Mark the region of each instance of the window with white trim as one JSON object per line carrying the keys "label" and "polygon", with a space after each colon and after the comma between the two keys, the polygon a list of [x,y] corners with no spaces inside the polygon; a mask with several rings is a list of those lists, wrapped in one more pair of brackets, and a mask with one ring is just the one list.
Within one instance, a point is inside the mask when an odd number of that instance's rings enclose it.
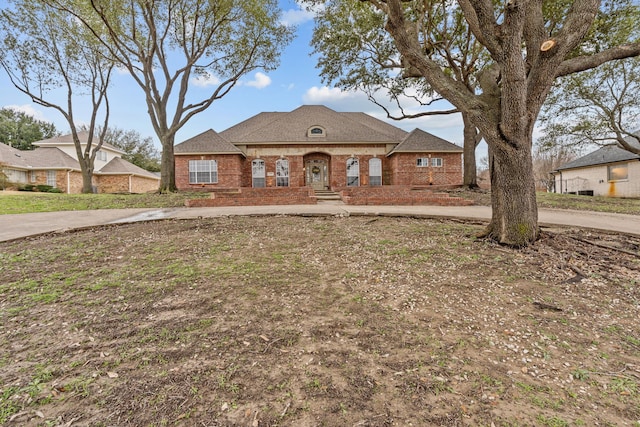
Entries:
{"label": "window with white trim", "polygon": [[428,167],[430,163],[429,160],[431,159],[427,158],[417,158],[417,162],[416,163],[417,167]]}
{"label": "window with white trim", "polygon": [[30,171],[30,181],[33,183],[37,181],[37,175],[36,171]]}
{"label": "window with white trim", "polygon": [[443,165],[443,159],[441,158],[431,158],[431,166],[434,167],[442,167]]}
{"label": "window with white trim", "polygon": [[264,160],[260,159],[256,159],[252,161],[252,186],[255,188],[261,188],[265,187],[265,181],[266,171],[265,164]]}
{"label": "window with white trim", "polygon": [[218,179],[217,160],[189,160],[189,182],[192,184],[198,184],[217,183]]}
{"label": "window with white trim", "polygon": [[53,187],[56,187],[57,183],[56,176],[57,178],[57,174],[55,170],[47,170],[46,179],[47,177],[46,185]]}
{"label": "window with white trim", "polygon": [[289,187],[289,163],[287,159],[280,159],[276,161],[276,187]]}
{"label": "window with white trim", "polygon": [[371,158],[369,161],[369,186],[382,186],[382,162],[380,158]]}
{"label": "window with white trim", "polygon": [[615,181],[628,180],[628,163],[623,164],[609,165],[607,167],[608,181]]}
{"label": "window with white trim", "polygon": [[103,161],[107,161],[107,153],[104,151],[100,150],[96,152],[96,160]]}
{"label": "window with white trim", "polygon": [[347,174],[347,186],[359,186],[359,162],[357,158],[352,157],[347,160],[346,164]]}

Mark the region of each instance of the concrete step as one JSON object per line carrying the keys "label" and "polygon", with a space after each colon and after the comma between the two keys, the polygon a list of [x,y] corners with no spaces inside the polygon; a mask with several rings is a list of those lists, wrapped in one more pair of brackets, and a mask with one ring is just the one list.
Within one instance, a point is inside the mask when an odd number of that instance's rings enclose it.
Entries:
{"label": "concrete step", "polygon": [[320,201],[340,201],[341,199],[340,195],[337,193],[330,190],[316,190],[315,193],[316,198]]}

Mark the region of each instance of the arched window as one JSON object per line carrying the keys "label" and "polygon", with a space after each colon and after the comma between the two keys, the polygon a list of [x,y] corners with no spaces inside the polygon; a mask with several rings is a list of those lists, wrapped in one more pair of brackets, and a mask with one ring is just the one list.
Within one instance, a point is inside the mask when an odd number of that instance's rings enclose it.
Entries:
{"label": "arched window", "polygon": [[346,164],[347,174],[347,186],[359,186],[359,162],[357,158],[352,157],[347,160]]}
{"label": "arched window", "polygon": [[191,184],[208,183],[217,183],[218,179],[217,160],[189,160],[189,181]]}
{"label": "arched window", "polygon": [[380,158],[371,158],[369,161],[369,186],[382,186],[382,162]]}
{"label": "arched window", "polygon": [[280,159],[276,161],[276,187],[289,187],[289,164],[288,160],[284,159]]}
{"label": "arched window", "polygon": [[252,186],[255,188],[260,188],[265,187],[265,164],[264,160],[258,159],[252,160]]}
{"label": "arched window", "polygon": [[307,132],[307,136],[310,137],[324,137],[325,135],[325,129],[319,126],[314,126],[310,128],[309,128]]}

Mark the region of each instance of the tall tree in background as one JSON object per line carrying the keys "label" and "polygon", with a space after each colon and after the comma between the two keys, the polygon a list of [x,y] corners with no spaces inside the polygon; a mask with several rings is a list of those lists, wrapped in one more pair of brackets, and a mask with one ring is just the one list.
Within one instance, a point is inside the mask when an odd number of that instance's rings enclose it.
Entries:
{"label": "tall tree in background", "polygon": [[0,111],[0,142],[4,143],[20,150],[30,150],[34,149],[32,143],[41,140],[51,138],[60,134],[53,123],[48,122],[35,119],[34,117],[24,112],[9,108],[2,108]]}
{"label": "tall tree in background", "polygon": [[[277,2],[273,0],[255,0],[238,2],[224,0],[44,0],[52,5],[75,14],[78,20],[91,29],[110,51],[110,56],[129,72],[144,94],[151,122],[162,147],[160,192],[175,191],[174,141],[176,132],[194,116],[210,107],[212,103],[226,95],[238,82],[241,77],[257,69],[272,70],[276,68],[281,51],[292,39],[292,30],[280,24]],[[206,79],[213,89],[199,100],[189,89],[194,78]]]}
{"label": "tall tree in background", "polygon": [[570,76],[563,80],[559,89],[550,96],[543,114],[541,122],[544,126],[545,134],[540,141],[547,147],[559,146],[581,146],[594,144],[599,145],[617,144],[622,149],[640,155],[640,59],[632,58],[626,60],[606,64],[594,70]]}
{"label": "tall tree in background", "polygon": [[576,50],[594,24],[602,3],[597,0],[576,0],[572,2],[545,2],[541,0],[509,0],[499,3],[492,0],[459,0],[448,5],[452,8],[459,8],[472,34],[492,61],[489,65],[474,71],[474,77],[481,89],[480,93],[473,92],[463,83],[452,77],[449,67],[445,67],[430,56],[431,46],[451,41],[434,39],[419,29],[435,25],[427,2],[419,0],[367,0],[369,5],[384,16],[384,29],[391,35],[405,67],[422,76],[431,88],[468,116],[472,124],[477,127],[490,148],[490,171],[492,190],[492,218],[484,234],[506,245],[525,246],[536,240],[539,234],[538,218],[532,161],[533,131],[540,110],[556,78],[594,68],[610,61],[640,55],[640,43],[624,41],[617,45],[598,52],[588,50],[575,54]]}
{"label": "tall tree in background", "polygon": [[148,137],[144,138],[136,130],[123,130],[116,127],[111,127],[107,132],[105,136],[105,142],[109,143],[124,151],[126,153],[121,157],[135,165],[152,172],[160,172],[160,167],[161,155],[154,145],[152,138]]}
{"label": "tall tree in background", "polygon": [[[414,69],[403,61],[391,37],[384,29],[385,16],[363,2],[348,0],[336,0],[324,4],[317,14],[312,44],[319,55],[318,64],[323,80],[327,83],[333,83],[346,90],[363,90],[370,100],[383,109],[389,118],[397,120],[458,113],[462,113],[464,145],[464,165],[463,184],[471,188],[477,187],[475,151],[481,137],[467,113],[449,105],[439,109],[430,108],[443,104],[444,99],[434,91],[418,70]],[[465,85],[470,92],[475,92],[477,84],[474,78],[474,71],[483,66],[489,55],[481,55],[482,50],[466,23],[460,9],[450,7],[450,0],[437,0],[424,3],[429,9],[423,12],[431,17],[427,25],[418,26],[417,30],[423,39],[437,41],[428,46],[427,56],[449,72],[451,77]],[[380,98],[387,95],[400,113],[392,113]]]}
{"label": "tall tree in background", "polygon": [[[57,110],[69,124],[83,178],[83,193],[91,193],[95,157],[102,144],[102,136],[95,133],[100,119],[102,130],[107,128],[109,113],[107,91],[114,63],[105,59],[105,53],[101,51],[102,46],[68,13],[50,8],[40,1],[17,0],[13,2],[14,7],[0,10],[0,64],[18,90],[27,95],[37,104]],[[77,132],[77,120],[86,121],[86,116],[76,117],[76,109],[89,112],[88,128],[89,132],[88,141],[80,141]],[[60,91],[66,95],[66,103],[54,103],[55,93]],[[77,102],[86,102],[88,99],[91,105],[79,107]]]}
{"label": "tall tree in background", "polygon": [[[551,148],[561,146],[581,148],[586,145],[599,145],[616,144],[621,148],[640,155],[640,75],[640,59],[635,57],[619,61],[610,62],[592,70],[566,76],[558,79],[542,110],[541,121],[545,134],[540,141],[543,147]],[[586,48],[598,52],[619,44],[627,40],[640,40],[640,8],[634,5],[634,0],[618,0],[605,4],[587,38]]]}

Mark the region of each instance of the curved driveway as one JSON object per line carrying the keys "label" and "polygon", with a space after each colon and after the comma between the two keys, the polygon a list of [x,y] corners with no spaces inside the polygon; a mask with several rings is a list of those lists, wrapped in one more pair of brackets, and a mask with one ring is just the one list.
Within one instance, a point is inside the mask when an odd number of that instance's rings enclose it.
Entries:
{"label": "curved driveway", "polygon": [[[291,215],[314,216],[318,215],[339,216],[370,215],[426,217],[450,217],[486,221],[491,218],[491,208],[486,206],[445,207],[441,206],[354,206],[337,203],[320,203],[316,205],[266,206],[255,206],[192,208],[140,209],[110,209],[83,211],[70,211],[6,215],[0,215],[0,242],[46,233],[55,232],[107,224],[124,223],[172,218],[181,219],[243,215]],[[539,209],[539,223],[544,226],[564,226],[588,228],[640,235],[640,215],[630,215],[580,211]]]}

